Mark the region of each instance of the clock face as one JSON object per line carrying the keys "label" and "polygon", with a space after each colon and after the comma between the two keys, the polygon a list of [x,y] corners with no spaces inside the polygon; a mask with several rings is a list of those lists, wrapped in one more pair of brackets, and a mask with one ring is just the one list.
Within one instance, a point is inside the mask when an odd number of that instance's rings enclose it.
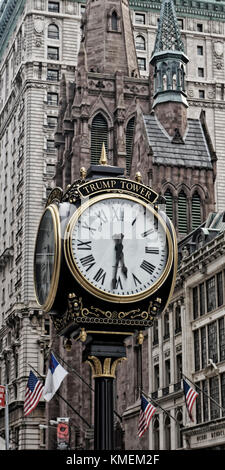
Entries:
{"label": "clock face", "polygon": [[141,201],[127,195],[107,195],[97,197],[85,204],[74,214],[68,227],[69,235],[65,245],[67,261],[73,274],[88,291],[106,300],[117,302],[133,302],[146,297],[156,290],[166,277],[171,266],[172,258],[171,239],[165,223],[161,217],[155,212],[153,208]]}
{"label": "clock face", "polygon": [[34,260],[34,280],[36,296],[39,304],[41,305],[44,310],[48,311],[51,307],[55,296],[52,292],[56,290],[58,277],[59,253],[59,224],[57,207],[53,205],[47,208],[43,214],[39,226],[36,240]]}

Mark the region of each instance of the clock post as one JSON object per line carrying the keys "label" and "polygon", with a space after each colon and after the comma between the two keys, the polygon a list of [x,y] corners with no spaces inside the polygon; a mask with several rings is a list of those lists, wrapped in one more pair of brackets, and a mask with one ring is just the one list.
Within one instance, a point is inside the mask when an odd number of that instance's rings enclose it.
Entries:
{"label": "clock post", "polygon": [[142,331],[149,328],[166,307],[174,290],[177,266],[177,245],[174,227],[160,206],[160,197],[154,190],[142,183],[140,173],[136,174],[135,182],[125,177],[123,169],[107,165],[104,145],[99,165],[91,165],[88,171],[82,168],[80,174],[80,179],[68,186],[65,192],[60,188],[54,188],[49,197],[39,225],[36,241],[34,261],[34,282],[37,301],[41,308],[50,314],[56,333],[60,336],[64,336],[67,349],[73,341],[81,340],[83,344],[83,360],[90,365],[95,385],[94,445],[96,450],[110,450],[114,448],[113,430],[114,401],[113,394],[117,365],[126,359],[126,349],[123,340],[137,333],[140,342],[143,337]]}

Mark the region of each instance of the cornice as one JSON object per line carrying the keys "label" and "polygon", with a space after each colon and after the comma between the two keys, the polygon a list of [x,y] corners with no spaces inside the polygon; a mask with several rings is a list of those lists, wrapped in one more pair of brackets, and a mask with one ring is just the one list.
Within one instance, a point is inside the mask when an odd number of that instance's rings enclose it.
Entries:
{"label": "cornice", "polygon": [[[213,1],[209,2],[204,0],[200,1],[194,0],[174,0],[176,12],[185,16],[197,17],[214,20],[218,20],[225,21],[225,2],[219,2]],[[161,1],[159,0],[148,1],[140,0],[129,0],[129,2],[131,9],[142,11],[152,11],[159,12],[161,8]]]}

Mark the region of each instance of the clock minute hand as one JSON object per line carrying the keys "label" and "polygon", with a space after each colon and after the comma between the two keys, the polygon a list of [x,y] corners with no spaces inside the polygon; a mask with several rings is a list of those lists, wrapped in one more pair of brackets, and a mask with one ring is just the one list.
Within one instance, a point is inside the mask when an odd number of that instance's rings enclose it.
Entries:
{"label": "clock minute hand", "polygon": [[123,264],[122,267],[122,271],[127,278],[127,269],[124,263],[124,257],[122,240],[124,237],[124,235],[122,233],[121,235],[117,235],[113,237],[116,243],[115,242],[116,258],[116,263],[114,277],[112,281],[113,289],[117,288],[116,287],[117,281],[117,274],[119,263],[121,260]]}

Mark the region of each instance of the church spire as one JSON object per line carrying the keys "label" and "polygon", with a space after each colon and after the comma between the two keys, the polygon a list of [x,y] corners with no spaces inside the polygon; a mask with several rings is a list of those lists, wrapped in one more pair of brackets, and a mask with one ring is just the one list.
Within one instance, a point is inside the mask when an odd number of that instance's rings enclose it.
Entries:
{"label": "church spire", "polygon": [[131,20],[128,0],[87,0],[86,11],[83,18],[83,36],[84,46],[86,50],[88,72],[93,72],[111,74],[120,71],[126,76],[130,76],[139,77],[139,73],[133,34],[133,29]]}
{"label": "church spire", "polygon": [[[175,8],[172,0],[163,0],[162,3],[159,24],[153,54],[150,63],[154,68],[154,95],[153,108],[158,118],[171,136],[178,132],[183,136],[186,128],[187,118],[187,109],[188,105],[185,90],[185,69],[188,59],[184,52],[184,46],[176,16]],[[170,108],[170,118],[168,122],[169,113]]]}

